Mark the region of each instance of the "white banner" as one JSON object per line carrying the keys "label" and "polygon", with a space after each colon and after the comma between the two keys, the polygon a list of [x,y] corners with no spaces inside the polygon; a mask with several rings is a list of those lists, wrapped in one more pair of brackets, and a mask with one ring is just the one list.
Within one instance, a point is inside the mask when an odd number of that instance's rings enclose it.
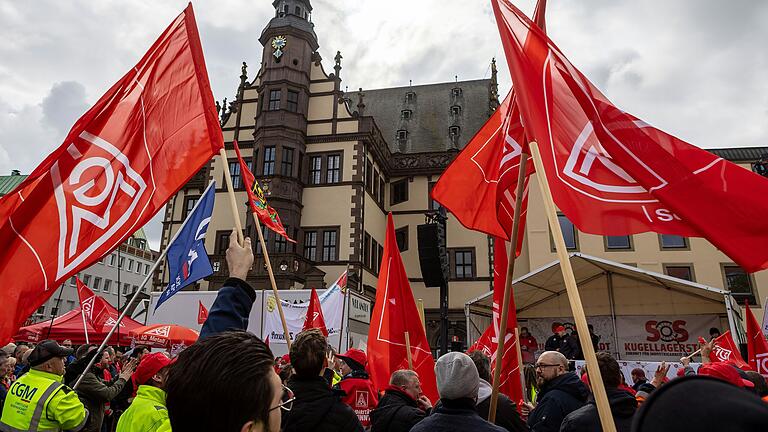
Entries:
{"label": "white banner", "polygon": [[[318,289],[318,295],[326,327],[329,333],[328,340],[335,348],[338,344],[343,317],[344,302],[346,297],[337,281],[322,293]],[[264,324],[262,334],[264,341],[268,338],[271,349],[276,352],[287,351],[282,324],[274,295],[268,291],[264,291]],[[294,303],[281,299],[281,303],[289,331],[291,340],[302,330],[309,305],[309,293],[305,293],[306,297],[301,303]],[[283,345],[281,349],[275,349],[277,345]]]}
{"label": "white banner", "polygon": [[[617,361],[625,378],[625,381],[630,387],[634,384],[631,377],[632,370],[638,368],[642,369],[645,373],[646,379],[650,382],[653,380],[655,373],[661,362],[631,361]],[[672,379],[678,377],[679,371],[685,368],[678,362],[666,362],[670,366],[667,373],[667,378],[671,380]],[[575,361],[577,373],[581,376],[582,375],[581,371],[584,367],[585,361]],[[690,365],[696,372],[700,366],[701,363],[690,363]]]}
{"label": "white banner", "polygon": [[698,336],[709,337],[709,329],[713,327],[719,328],[720,321],[717,315],[680,315],[676,316],[617,316],[617,328],[620,336],[619,345],[619,352],[621,360],[679,360],[682,356],[691,354],[699,348]]}

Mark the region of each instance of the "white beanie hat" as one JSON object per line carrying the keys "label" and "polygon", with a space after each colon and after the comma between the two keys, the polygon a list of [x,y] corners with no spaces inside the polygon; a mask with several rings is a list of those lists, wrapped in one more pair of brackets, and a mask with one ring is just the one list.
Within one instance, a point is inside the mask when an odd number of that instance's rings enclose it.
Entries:
{"label": "white beanie hat", "polygon": [[438,390],[441,399],[447,399],[452,400],[464,398],[469,398],[476,401],[479,387],[479,375],[476,366],[469,356],[460,352],[450,352],[440,357],[437,361],[435,367],[435,372]]}

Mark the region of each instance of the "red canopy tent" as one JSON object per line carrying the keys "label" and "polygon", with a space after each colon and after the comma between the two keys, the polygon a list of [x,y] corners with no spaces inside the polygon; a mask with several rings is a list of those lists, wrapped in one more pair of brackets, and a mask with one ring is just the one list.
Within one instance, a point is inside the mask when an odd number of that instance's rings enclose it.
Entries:
{"label": "red canopy tent", "polygon": [[[12,340],[19,341],[38,342],[45,339],[54,339],[60,343],[67,338],[75,345],[86,344],[80,307],[54,319],[53,326],[50,330],[50,335],[47,334],[52,321],[48,320],[20,328]],[[110,308],[109,317],[101,329],[95,329],[91,324],[87,323],[89,343],[101,343],[104,339],[116,321],[119,315],[116,309]],[[131,345],[131,337],[129,337],[129,331],[142,326],[142,324],[125,316],[120,325],[120,336],[119,345]],[[109,341],[113,344],[118,344],[117,331]]]}

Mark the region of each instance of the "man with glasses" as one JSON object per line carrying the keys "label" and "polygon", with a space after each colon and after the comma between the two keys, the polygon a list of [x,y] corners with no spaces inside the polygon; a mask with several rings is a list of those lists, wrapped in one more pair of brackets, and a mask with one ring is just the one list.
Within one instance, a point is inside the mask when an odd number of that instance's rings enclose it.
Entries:
{"label": "man with glasses", "polygon": [[530,410],[527,422],[532,432],[559,432],[562,421],[568,414],[584,406],[589,395],[589,390],[574,372],[568,372],[568,361],[564,355],[555,351],[546,351],[540,355],[535,365],[538,385],[540,390],[537,396],[537,403],[535,407],[530,404],[525,404],[523,412]]}

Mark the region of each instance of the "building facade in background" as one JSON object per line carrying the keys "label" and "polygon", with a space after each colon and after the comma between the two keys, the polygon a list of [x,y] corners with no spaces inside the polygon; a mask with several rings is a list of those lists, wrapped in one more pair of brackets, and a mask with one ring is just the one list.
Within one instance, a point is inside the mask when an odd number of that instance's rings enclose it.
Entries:
{"label": "building facade in background", "polygon": [[[237,140],[250,167],[264,187],[269,203],[277,210],[295,245],[263,229],[279,289],[322,288],[333,282],[343,271],[350,271],[349,286],[373,300],[384,242],[387,212],[393,212],[398,242],[415,297],[425,300],[427,334],[433,348],[439,345],[439,288],[425,288],[419,264],[416,228],[438,205],[429,198],[431,188],[456,154],[461,150],[499,104],[495,65],[489,79],[346,92],[342,90],[342,56],[338,52],[328,73],[318,52],[319,43],[311,19],[312,7],[309,0],[275,0],[275,15],[261,33],[262,61],[255,76],[249,77],[244,63],[234,101],[220,107],[221,122],[242,225],[254,242],[256,261],[247,281],[258,289],[270,288],[252,217],[246,213],[247,197],[231,142]],[[622,237],[604,237],[579,233],[564,215],[560,219],[569,249],[720,288],[728,288],[739,298],[760,306],[768,293],[768,271],[749,276],[705,240],[647,234]],[[206,244],[215,274],[188,289],[214,290],[221,287],[227,276],[225,253],[234,224],[220,160],[216,158],[186,185],[166,206],[161,244],[164,249],[210,181],[216,181],[216,202]],[[490,245],[488,236],[464,228],[449,214],[447,225],[447,247],[450,264],[449,303],[450,337],[466,343],[465,302],[492,289]],[[515,270],[518,277],[556,259],[540,196],[531,193],[524,249]],[[750,170],[750,164],[768,152],[768,148],[712,150]],[[164,289],[168,282],[168,271],[163,265],[154,276],[154,290]]]}

